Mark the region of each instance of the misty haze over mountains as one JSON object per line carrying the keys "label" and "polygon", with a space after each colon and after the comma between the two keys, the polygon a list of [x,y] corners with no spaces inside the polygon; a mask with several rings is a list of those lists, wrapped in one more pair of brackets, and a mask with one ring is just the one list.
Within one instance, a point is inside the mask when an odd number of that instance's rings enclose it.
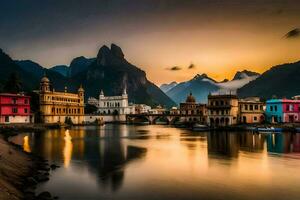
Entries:
{"label": "misty haze over mountains", "polygon": [[172,99],[178,104],[184,101],[187,95],[192,92],[197,101],[203,103],[207,103],[207,95],[212,92],[221,91],[235,91],[243,86],[259,77],[259,73],[243,70],[245,71],[238,71],[234,77],[231,81],[225,80],[221,82],[218,82],[211,78],[206,74],[200,74],[202,75],[197,74],[194,78],[188,81],[175,84],[173,82],[169,84],[164,84],[159,87]]}

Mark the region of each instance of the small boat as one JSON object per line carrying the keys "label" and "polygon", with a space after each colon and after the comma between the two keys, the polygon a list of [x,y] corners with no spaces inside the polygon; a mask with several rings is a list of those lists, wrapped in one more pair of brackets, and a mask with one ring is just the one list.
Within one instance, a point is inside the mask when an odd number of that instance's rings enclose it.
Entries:
{"label": "small boat", "polygon": [[208,131],[209,129],[209,127],[205,125],[199,124],[194,124],[192,128],[193,131]]}
{"label": "small boat", "polygon": [[258,132],[263,133],[271,133],[278,132],[282,132],[282,128],[267,127],[258,127],[257,130]]}
{"label": "small boat", "polygon": [[246,130],[253,131],[257,131],[257,127],[252,126],[248,126],[247,125]]}

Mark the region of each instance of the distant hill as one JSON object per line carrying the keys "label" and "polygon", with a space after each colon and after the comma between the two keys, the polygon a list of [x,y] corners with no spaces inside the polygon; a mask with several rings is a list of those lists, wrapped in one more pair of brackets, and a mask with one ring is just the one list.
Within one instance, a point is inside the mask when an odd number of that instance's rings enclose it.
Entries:
{"label": "distant hill", "polygon": [[27,90],[28,90],[34,87],[37,83],[33,74],[28,72],[29,71],[24,70],[17,64],[5,53],[4,53],[2,49],[0,49],[0,93],[3,89],[3,85],[4,86],[7,80],[11,73],[16,72],[17,72],[23,84],[23,88]]}
{"label": "distant hill", "polygon": [[69,66],[63,65],[59,65],[55,66],[49,69],[56,72],[57,72],[66,77],[70,77],[70,72],[69,68],[70,70]]}
{"label": "distant hill", "polygon": [[74,58],[71,62],[69,67],[70,69],[70,76],[74,76],[81,72],[86,70],[96,59],[97,58],[86,58],[83,56],[79,56],[81,57]]}
{"label": "distant hill", "polygon": [[[30,60],[22,60],[20,61],[15,61],[16,64],[23,70],[31,74],[31,79],[24,81],[23,80],[23,84],[29,84],[33,85],[27,89],[25,88],[23,89],[28,90],[35,90],[39,88],[39,84],[42,77],[46,74],[52,82],[52,86],[57,90],[63,90],[65,86],[69,87],[70,89],[71,85],[68,79],[59,73],[43,67],[37,63]],[[19,73],[21,77],[26,78],[22,73]],[[30,84],[32,83],[34,83],[34,84]]]}
{"label": "distant hill", "polygon": [[174,81],[168,84],[162,84],[160,87],[161,90],[166,93],[168,91],[177,85],[177,82]]}
{"label": "distant hill", "polygon": [[207,100],[207,95],[211,92],[219,90],[219,87],[215,84],[218,83],[214,80],[210,78],[205,74],[201,74],[203,75],[197,75],[192,79],[188,81],[179,83],[174,87],[166,92],[167,95],[178,104],[185,101],[186,98],[189,93],[192,92],[194,97],[195,97],[197,102],[206,102]]}
{"label": "distant hill", "polygon": [[197,75],[192,79],[188,81],[180,83],[175,86],[166,92],[167,95],[178,104],[184,101],[187,95],[191,92],[198,102],[205,103],[207,102],[207,95],[212,92],[223,91],[235,91],[239,88],[243,86],[251,81],[255,80],[260,75],[257,73],[248,71],[244,70],[244,71],[236,73],[234,77],[231,81],[225,80],[221,82],[218,82],[204,74],[200,75]]}
{"label": "distant hill", "polygon": [[80,56],[80,57],[75,58],[71,61],[70,66],[64,65],[58,65],[51,68],[50,69],[50,70],[55,71],[66,77],[71,77],[76,75],[81,72],[85,70],[90,66],[92,62],[96,60],[96,58],[85,58],[84,56]]}
{"label": "distant hill", "polygon": [[289,98],[296,95],[300,94],[300,61],[295,63],[291,63],[275,66],[263,73],[261,76],[247,84],[238,90],[238,94],[240,97],[255,96],[259,96],[265,98],[265,99],[272,98],[272,96],[283,97]]}

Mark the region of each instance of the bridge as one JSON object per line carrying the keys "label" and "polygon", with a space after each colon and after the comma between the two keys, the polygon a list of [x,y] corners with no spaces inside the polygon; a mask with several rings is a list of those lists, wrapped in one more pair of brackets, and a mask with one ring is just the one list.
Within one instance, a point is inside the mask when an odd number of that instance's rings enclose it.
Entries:
{"label": "bridge", "polygon": [[149,124],[156,124],[157,121],[160,120],[167,123],[168,124],[174,124],[182,118],[186,118],[189,121],[198,121],[198,119],[202,116],[198,115],[192,115],[174,114],[165,114],[167,113],[161,114],[154,114],[144,113],[142,114],[130,114],[126,115],[126,119],[127,123],[142,122],[149,122]]}

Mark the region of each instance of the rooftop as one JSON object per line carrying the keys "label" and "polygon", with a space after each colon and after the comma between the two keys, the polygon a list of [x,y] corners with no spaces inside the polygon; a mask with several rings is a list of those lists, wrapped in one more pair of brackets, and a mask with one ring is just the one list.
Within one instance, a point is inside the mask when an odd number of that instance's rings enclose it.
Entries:
{"label": "rooftop", "polygon": [[4,96],[15,97],[25,97],[30,98],[30,96],[27,96],[23,94],[19,94],[7,93],[0,93],[0,96]]}

